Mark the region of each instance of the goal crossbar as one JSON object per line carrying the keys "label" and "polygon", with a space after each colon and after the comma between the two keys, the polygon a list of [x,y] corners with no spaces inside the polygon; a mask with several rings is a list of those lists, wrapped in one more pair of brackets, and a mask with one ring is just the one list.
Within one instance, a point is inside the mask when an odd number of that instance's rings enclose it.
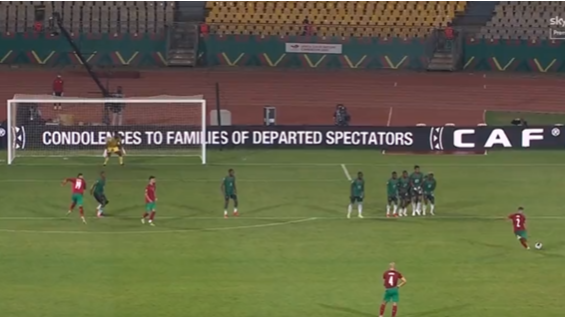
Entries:
{"label": "goal crossbar", "polygon": [[[206,164],[206,142],[207,126],[206,101],[202,95],[188,96],[174,96],[164,95],[148,97],[98,98],[62,97],[47,95],[17,94],[11,99],[7,100],[7,135],[8,139],[7,146],[7,163],[12,164],[16,157],[16,140],[18,131],[25,131],[23,127],[19,128],[16,118],[18,104],[38,105],[41,104],[98,104],[102,105],[115,104],[131,105],[132,104],[178,104],[194,104],[199,105],[200,110],[199,119],[195,118],[199,123],[201,136],[198,140],[201,147],[201,152],[198,156],[202,159],[202,164]],[[98,130],[117,131],[121,131],[120,126],[95,126]],[[187,156],[184,149],[176,150],[172,150],[168,156]],[[45,154],[41,153],[36,155],[30,154],[26,154],[26,156],[33,157],[60,157],[63,155],[51,155]],[[77,157],[93,155],[85,155],[85,152],[78,152],[72,155]],[[168,155],[164,154],[155,153],[148,156],[160,157]],[[57,128],[58,126],[50,126],[50,129]],[[178,124],[171,124],[172,125],[181,126],[185,124]],[[157,128],[160,123],[153,123]],[[149,120],[152,114],[147,114]],[[63,130],[68,127],[60,126]],[[161,126],[166,128],[167,124]],[[130,130],[132,126],[127,126]],[[194,127],[194,124],[188,126]],[[180,118],[184,117],[179,115]]]}

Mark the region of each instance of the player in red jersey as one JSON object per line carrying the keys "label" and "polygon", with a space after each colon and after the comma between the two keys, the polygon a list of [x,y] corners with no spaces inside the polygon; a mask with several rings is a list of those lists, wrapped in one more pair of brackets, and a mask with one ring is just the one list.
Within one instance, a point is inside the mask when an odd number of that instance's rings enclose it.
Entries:
{"label": "player in red jersey", "polygon": [[530,248],[527,241],[526,218],[524,214],[524,209],[521,207],[519,207],[516,213],[514,213],[508,216],[508,219],[512,220],[514,233],[517,237],[523,247],[527,249],[531,249]]}
{"label": "player in red jersey", "polygon": [[154,226],[153,222],[156,211],[156,203],[157,199],[156,194],[156,180],[154,176],[149,176],[149,182],[145,189],[145,211],[141,220],[144,225],[148,215],[149,217],[149,225]]}
{"label": "player in red jersey", "polygon": [[84,215],[83,204],[83,198],[84,192],[86,188],[86,183],[83,177],[82,173],[79,173],[76,178],[67,178],[63,180],[62,184],[63,186],[70,182],[72,185],[72,196],[71,198],[72,202],[70,206],[69,210],[67,214],[68,215],[73,212],[74,207],[78,205],[80,215],[82,220],[86,225],[86,220]]}
{"label": "player in red jersey", "polygon": [[404,285],[407,281],[400,272],[396,271],[395,267],[395,263],[390,263],[389,268],[383,275],[384,284],[385,292],[382,303],[380,307],[380,318],[384,315],[387,303],[392,302],[392,317],[396,317],[398,306],[399,298],[399,294],[398,289]]}

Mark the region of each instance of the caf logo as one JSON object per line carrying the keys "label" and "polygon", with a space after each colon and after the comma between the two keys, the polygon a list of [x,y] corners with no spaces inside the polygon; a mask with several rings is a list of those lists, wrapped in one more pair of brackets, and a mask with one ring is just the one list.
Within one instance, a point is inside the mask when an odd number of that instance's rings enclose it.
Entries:
{"label": "caf logo", "polygon": [[13,145],[14,149],[25,149],[26,145],[26,136],[25,129],[22,125],[21,127],[16,127],[12,128],[13,130]]}

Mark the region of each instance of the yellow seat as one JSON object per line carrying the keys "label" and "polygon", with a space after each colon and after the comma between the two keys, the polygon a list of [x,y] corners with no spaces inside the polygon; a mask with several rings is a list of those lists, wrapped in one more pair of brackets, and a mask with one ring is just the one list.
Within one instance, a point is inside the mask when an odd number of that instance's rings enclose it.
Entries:
{"label": "yellow seat", "polygon": [[[231,28],[217,29],[229,32],[247,34],[263,34],[298,35],[303,33],[302,22],[306,17],[314,24],[317,35],[364,36],[374,36],[379,35],[408,37],[429,33],[430,28],[442,26],[453,19],[456,13],[464,11],[467,1],[347,1],[223,1],[208,1],[205,6],[210,10],[205,22],[214,23],[231,23],[245,25]],[[266,26],[254,26],[259,23]]]}

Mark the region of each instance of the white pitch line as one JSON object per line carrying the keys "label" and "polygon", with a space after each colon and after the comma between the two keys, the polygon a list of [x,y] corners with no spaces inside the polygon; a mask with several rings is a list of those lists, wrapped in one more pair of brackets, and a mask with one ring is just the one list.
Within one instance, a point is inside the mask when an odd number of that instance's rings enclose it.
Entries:
{"label": "white pitch line", "polygon": [[387,122],[387,127],[390,127],[391,125],[392,118],[393,112],[393,107],[390,107],[389,110]]}
{"label": "white pitch line", "polygon": [[348,180],[348,181],[352,181],[351,175],[350,174],[345,164],[341,164],[341,167],[345,175]]}
{"label": "white pitch line", "polygon": [[[237,219],[242,220],[285,220],[310,219],[314,218],[320,220],[338,220],[351,221],[346,218],[344,213],[344,216],[260,216],[242,216]],[[463,220],[467,219],[494,220],[503,220],[507,219],[507,216],[494,216],[450,215],[438,215],[434,216],[422,216],[398,218],[398,220],[407,219],[444,219]],[[71,219],[73,216],[65,217],[31,217],[8,216],[4,217],[0,217],[0,220],[5,221],[17,221],[52,220]],[[212,217],[186,216],[160,216],[158,219],[168,220],[166,219],[207,220],[224,220],[223,216]],[[528,216],[529,219],[552,220],[565,220],[565,216]],[[139,217],[114,217],[110,216],[104,219],[110,220],[112,219],[131,220],[139,220]],[[364,219],[391,219],[384,216],[364,216]],[[90,219],[97,219],[93,215]]]}
{"label": "white pitch line", "polygon": [[214,231],[221,231],[245,229],[249,229],[269,227],[279,226],[300,223],[317,220],[316,216],[309,218],[305,218],[283,222],[278,222],[263,224],[250,225],[227,227],[192,229],[181,230],[145,231],[78,231],[48,230],[22,230],[0,229],[0,232],[13,233],[55,234],[164,234],[193,232]]}

